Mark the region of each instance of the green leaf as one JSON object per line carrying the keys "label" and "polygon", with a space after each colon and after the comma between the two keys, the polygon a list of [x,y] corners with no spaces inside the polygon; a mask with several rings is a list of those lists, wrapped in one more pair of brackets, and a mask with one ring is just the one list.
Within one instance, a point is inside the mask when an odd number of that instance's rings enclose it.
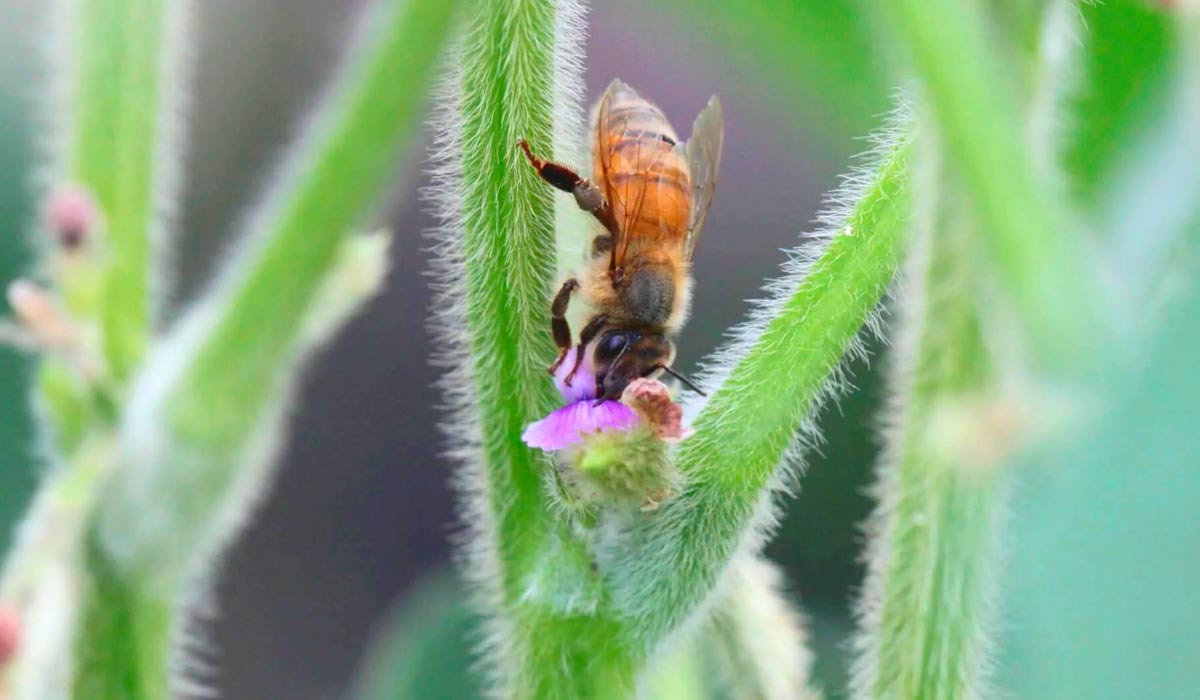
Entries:
{"label": "green leaf", "polygon": [[[1084,248],[1070,218],[1049,195],[1049,189],[1037,178],[1027,146],[1027,120],[1019,108],[1020,76],[1005,66],[992,42],[986,18],[977,3],[954,0],[888,0],[893,27],[911,55],[950,160],[964,179],[965,190],[978,216],[981,239],[987,244],[992,264],[1028,332],[1038,359],[1051,371],[1067,374],[1078,372],[1102,327],[1098,301],[1102,290],[1096,284]],[[1078,270],[1077,274],[1063,275],[1066,269]]]}
{"label": "green leaf", "polygon": [[1161,110],[1175,55],[1176,36],[1170,15],[1141,0],[1106,0],[1079,4],[1083,27],[1079,74],[1072,82],[1075,87],[1067,105],[1072,128],[1066,132],[1064,163],[1075,189],[1085,203],[1094,207],[1104,192],[1102,185],[1120,162],[1127,144],[1144,134],[1148,119]]}

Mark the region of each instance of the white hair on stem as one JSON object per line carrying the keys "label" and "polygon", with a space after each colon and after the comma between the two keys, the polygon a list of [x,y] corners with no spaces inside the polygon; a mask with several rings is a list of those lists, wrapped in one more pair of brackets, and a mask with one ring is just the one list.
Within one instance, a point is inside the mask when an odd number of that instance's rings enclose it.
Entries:
{"label": "white hair on stem", "polygon": [[[481,28],[470,21],[450,55],[445,78],[436,88],[430,123],[436,133],[431,153],[431,185],[421,193],[440,222],[430,233],[432,287],[435,295],[429,327],[440,346],[432,362],[443,373],[438,382],[445,416],[441,427],[447,443],[445,455],[458,466],[453,482],[459,494],[459,511],[463,529],[455,536],[460,574],[466,579],[474,607],[483,614],[484,626],[477,641],[477,656],[491,695],[499,696],[516,682],[504,657],[516,650],[510,643],[516,630],[502,611],[501,574],[493,499],[506,497],[492,492],[485,459],[479,395],[480,381],[496,381],[494,377],[477,376],[476,361],[486,365],[486,359],[473,356],[467,305],[468,289],[465,232],[469,216],[480,213],[466,209],[477,204],[464,197],[463,154],[490,149],[487,143],[467,142],[463,129],[468,117],[462,85],[466,77],[463,58],[464,49],[480,39]],[[579,152],[586,4],[578,0],[559,0],[554,3],[555,21],[551,90],[521,83],[528,73],[519,71],[523,57],[509,56],[515,64],[508,69],[520,74],[509,87],[509,108],[519,113],[529,101],[549,98],[552,121],[551,142],[556,157],[575,158]],[[558,225],[572,216],[557,202]],[[512,133],[509,140],[515,152],[517,140],[527,134]],[[491,152],[489,158],[503,158],[503,154]],[[517,309],[529,318],[533,310]],[[534,362],[536,358],[521,358],[521,362]]]}
{"label": "white hair on stem", "polygon": [[[779,523],[779,497],[795,489],[803,451],[820,443],[814,419],[824,401],[838,396],[850,386],[844,368],[851,359],[866,358],[861,329],[848,342],[805,408],[804,415],[763,488],[745,512],[714,509],[723,495],[684,487],[684,495],[663,504],[652,520],[611,515],[603,519],[597,531],[596,555],[602,569],[620,573],[608,578],[614,603],[625,617],[642,621],[634,630],[649,653],[674,645],[706,618],[730,568],[728,562],[761,549]],[[759,342],[771,322],[806,283],[814,264],[839,236],[854,236],[851,226],[859,206],[873,196],[877,205],[898,183],[881,179],[889,173],[898,178],[911,134],[910,121],[904,99],[900,105],[886,127],[873,138],[874,148],[866,154],[865,164],[846,176],[841,186],[827,198],[825,212],[818,218],[821,227],[788,255],[781,278],[765,283],[765,298],[753,304],[749,318],[730,333],[730,340],[705,362],[698,381],[711,397]],[[664,565],[716,577],[699,588],[686,576],[662,577]],[[702,412],[709,398],[689,395],[684,405],[688,423]],[[878,305],[864,316],[865,333],[880,334],[882,321]],[[733,535],[716,538],[697,535],[697,520],[709,521],[708,527]],[[882,280],[883,287],[862,292],[883,295],[888,282]],[[712,562],[725,561],[724,570],[711,571]],[[687,536],[699,539],[685,545],[678,539]],[[902,235],[891,230],[884,235]]]}

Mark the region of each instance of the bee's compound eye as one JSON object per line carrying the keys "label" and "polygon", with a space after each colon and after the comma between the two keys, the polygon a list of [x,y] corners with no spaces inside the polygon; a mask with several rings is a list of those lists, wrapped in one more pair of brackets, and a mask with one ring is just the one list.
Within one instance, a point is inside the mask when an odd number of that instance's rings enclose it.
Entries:
{"label": "bee's compound eye", "polygon": [[602,337],[596,351],[597,355],[600,359],[612,359],[619,355],[626,347],[630,341],[629,333],[620,331],[611,331]]}

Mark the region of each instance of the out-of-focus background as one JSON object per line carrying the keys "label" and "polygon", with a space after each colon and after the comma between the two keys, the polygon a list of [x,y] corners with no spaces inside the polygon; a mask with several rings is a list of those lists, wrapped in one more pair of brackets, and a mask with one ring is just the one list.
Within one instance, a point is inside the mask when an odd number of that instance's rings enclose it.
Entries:
{"label": "out-of-focus background", "polygon": [[[398,167],[398,181],[377,217],[398,232],[393,271],[385,293],[340,336],[309,373],[274,489],[224,564],[209,625],[211,684],[226,698],[309,700],[342,695],[377,626],[392,605],[449,566],[448,537],[456,527],[448,461],[441,458],[430,357],[439,351],[424,327],[429,308],[425,231],[431,224],[416,195],[424,180],[424,135]],[[621,77],[660,104],[682,133],[711,93],[722,95],[728,122],[722,183],[696,259],[695,314],[680,343],[680,366],[688,371],[721,341],[721,331],[739,320],[764,277],[770,277],[820,209],[822,193],[833,189],[850,156],[868,147],[861,139],[888,110],[887,81],[860,17],[832,6],[804,43],[773,35],[794,18],[786,1],[761,2],[755,37],[727,24],[718,3],[702,14],[682,0],[653,3],[607,0],[592,8],[587,63],[588,100],[594,99],[612,77]],[[192,297],[230,245],[230,237],[333,73],[353,33],[364,0],[209,0],[195,3],[195,56],[183,205],[178,213],[179,263],[175,304]],[[847,610],[863,571],[857,560],[876,443],[871,418],[880,399],[880,352],[870,366],[854,366],[858,391],[821,419],[828,444],[810,458],[805,480],[768,554],[786,567],[791,586],[808,611],[822,662],[817,674],[832,697],[844,688],[838,662],[851,626]],[[26,226],[34,214],[40,97],[45,78],[45,8],[31,0],[0,0],[0,280],[8,280],[31,264]],[[4,348],[0,353],[0,537],[6,547],[41,467],[28,413],[29,358]],[[822,41],[839,44],[836,64],[821,60]]]}

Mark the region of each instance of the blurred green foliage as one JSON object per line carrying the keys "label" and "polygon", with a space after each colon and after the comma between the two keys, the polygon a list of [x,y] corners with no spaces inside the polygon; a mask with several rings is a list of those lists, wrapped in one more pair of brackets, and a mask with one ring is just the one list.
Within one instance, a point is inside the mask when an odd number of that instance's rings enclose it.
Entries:
{"label": "blurred green foliage", "polygon": [[463,590],[454,574],[446,569],[429,573],[414,589],[410,590],[381,624],[378,637],[367,654],[358,682],[351,697],[355,700],[456,700],[482,697],[479,675],[475,672],[472,640],[478,642],[478,619],[467,607]]}
{"label": "blurred green foliage", "polygon": [[1101,698],[1153,698],[1164,700],[1194,698],[1200,683],[1200,558],[1200,467],[1200,442],[1197,438],[1200,374],[1196,368],[1196,348],[1200,346],[1200,287],[1193,259],[1186,298],[1165,318],[1165,333],[1128,376],[1098,401],[1103,416],[1069,441],[1026,465],[1012,517],[1011,587],[1002,608],[1006,623],[1001,685],[1018,697],[1066,700]]}
{"label": "blurred green foliage", "polygon": [[[33,210],[28,179],[33,139],[20,91],[15,88],[28,66],[21,61],[0,62],[0,227],[0,280],[10,280],[24,271],[29,256],[25,236]],[[32,440],[32,423],[26,393],[31,364],[26,356],[8,348],[0,348],[0,485],[0,546],[6,551],[11,540],[13,528],[32,491],[37,469],[36,450]]]}
{"label": "blurred green foliage", "polygon": [[1134,138],[1145,135],[1137,131],[1145,128],[1145,119],[1163,107],[1164,89],[1172,71],[1176,35],[1169,17],[1143,0],[1106,0],[1098,3],[1083,3],[1080,9],[1085,35],[1082,39],[1079,75],[1070,78],[1068,138],[1063,156],[1065,167],[1081,200],[1091,206],[1101,194],[1100,185]]}
{"label": "blurred green foliage", "polygon": [[[679,27],[682,32],[699,36],[705,48],[719,57],[716,63],[730,62],[730,67],[749,77],[742,88],[755,90],[754,97],[766,93],[770,100],[742,99],[743,104],[775,111],[776,116],[812,140],[814,156],[827,158],[839,172],[846,158],[862,149],[855,141],[878,127],[891,106],[888,96],[890,74],[883,65],[885,57],[877,48],[875,5],[868,0],[758,0],[754,2],[724,2],[713,0],[666,0],[655,7],[660,20]],[[625,2],[633,19],[644,17],[646,4]]]}

